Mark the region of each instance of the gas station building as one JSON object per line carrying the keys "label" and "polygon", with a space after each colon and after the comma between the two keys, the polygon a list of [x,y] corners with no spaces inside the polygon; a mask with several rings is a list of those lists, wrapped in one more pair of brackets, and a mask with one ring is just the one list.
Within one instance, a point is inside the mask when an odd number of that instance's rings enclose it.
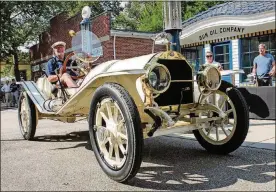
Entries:
{"label": "gas station building", "polygon": [[[182,32],[180,36],[181,51],[190,63],[196,66],[203,64],[205,61],[205,55],[206,51],[212,51],[213,53],[214,60],[222,64],[224,70],[231,69],[243,69],[245,74],[235,74],[235,85],[242,85],[246,84],[247,74],[252,73],[253,60],[258,54],[258,46],[260,43],[264,43],[268,52],[276,58],[276,46],[275,23],[275,1],[258,2],[254,1],[240,2],[227,2],[213,7],[204,12],[202,12],[187,20],[182,23]],[[223,76],[224,80],[231,81],[231,76]]]}

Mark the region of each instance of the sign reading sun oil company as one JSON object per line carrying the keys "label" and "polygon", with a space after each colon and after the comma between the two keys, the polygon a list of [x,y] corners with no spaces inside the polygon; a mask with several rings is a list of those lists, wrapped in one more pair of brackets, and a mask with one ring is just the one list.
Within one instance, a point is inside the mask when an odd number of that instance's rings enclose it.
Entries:
{"label": "sign reading sun oil company", "polygon": [[204,41],[204,40],[209,38],[210,37],[215,36],[219,34],[228,33],[233,33],[231,34],[236,33],[234,34],[239,33],[243,34],[243,33],[245,29],[245,27],[236,27],[233,26],[229,27],[223,27],[212,29],[198,36],[198,40],[200,41]]}
{"label": "sign reading sun oil company", "polygon": [[236,37],[240,35],[250,34],[251,33],[258,32],[275,29],[275,11],[263,13],[256,16],[257,15],[239,16],[234,17],[228,16],[215,17],[209,18],[195,22],[188,25],[182,29],[182,33],[180,37],[180,41],[181,45],[188,45],[193,43],[197,43],[209,41],[219,39],[217,40],[224,39],[230,37]]}

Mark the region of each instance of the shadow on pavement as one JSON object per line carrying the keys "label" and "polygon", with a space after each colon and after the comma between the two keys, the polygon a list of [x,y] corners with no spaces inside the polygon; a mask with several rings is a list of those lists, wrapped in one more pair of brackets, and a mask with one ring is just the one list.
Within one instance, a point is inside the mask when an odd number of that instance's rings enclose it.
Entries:
{"label": "shadow on pavement", "polygon": [[17,110],[19,108],[15,107],[9,107],[3,106],[1,105],[0,109],[1,111],[10,110]]}
{"label": "shadow on pavement", "polygon": [[82,131],[80,132],[72,132],[65,135],[49,135],[34,137],[34,140],[32,141],[45,142],[80,142],[85,141],[88,143],[80,143],[72,147],[62,148],[57,148],[53,150],[60,150],[69,149],[73,148],[84,147],[89,150],[93,150],[91,148],[90,142],[89,133],[88,131]]}
{"label": "shadow on pavement", "polygon": [[89,139],[89,135],[88,131],[83,131],[79,132],[72,132],[65,135],[46,135],[34,137],[34,141],[45,142],[74,142],[87,141]]}
{"label": "shadow on pavement", "polygon": [[[249,181],[255,183],[266,183],[275,180],[275,174],[275,151],[267,150],[263,150],[245,147],[241,147],[234,152],[226,156],[209,154],[199,145],[197,141],[173,137],[162,136],[145,140],[142,166],[140,168],[136,177],[129,181],[128,185],[149,189],[158,190],[208,190],[231,186],[241,180]],[[72,147],[64,148],[58,148],[53,150],[62,150],[81,147],[91,150],[89,135],[87,130],[82,132],[75,132],[65,135],[51,135],[34,138],[36,141],[45,142],[77,142],[86,141],[86,143],[80,143]]]}
{"label": "shadow on pavement", "polygon": [[[241,180],[249,181],[255,183],[266,183],[275,180],[275,175],[273,176],[265,173],[268,172],[275,172],[275,153],[271,151],[248,148],[241,147],[236,151],[226,156],[212,155],[208,153],[195,141],[180,139],[179,138],[173,139],[169,137],[158,137],[145,140],[143,163],[136,177],[130,181],[129,185],[156,190],[210,190],[230,186]],[[149,163],[149,165],[143,166],[144,163]]]}

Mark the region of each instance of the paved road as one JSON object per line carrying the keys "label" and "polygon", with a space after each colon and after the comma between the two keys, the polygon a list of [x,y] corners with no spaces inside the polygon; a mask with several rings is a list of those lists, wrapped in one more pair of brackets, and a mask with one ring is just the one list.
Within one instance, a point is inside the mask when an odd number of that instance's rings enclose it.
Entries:
{"label": "paved road", "polygon": [[[137,191],[148,190],[228,190],[235,191],[239,190],[252,191],[262,191],[266,190],[275,191],[275,152],[271,146],[275,144],[275,121],[251,121],[249,140],[241,148],[227,156],[210,155],[191,137],[184,138],[183,135],[175,135],[158,137],[145,140],[145,146],[143,162],[138,175],[133,179],[129,185],[121,184],[115,182],[111,180],[103,173],[96,160],[93,151],[91,151],[88,141],[87,125],[84,123],[66,124],[59,122],[47,120],[43,120],[39,122],[35,141],[23,141],[18,128],[17,116],[17,112],[13,109],[1,111],[1,191],[16,190],[18,191],[31,190],[51,191],[56,190],[64,191],[69,190],[100,190],[122,190],[126,191],[133,190]],[[261,134],[256,133],[256,130],[271,130],[266,137],[274,138],[274,143],[268,139],[263,139]],[[265,149],[256,148],[258,143],[263,143],[262,148],[269,148]],[[269,141],[267,144],[263,141]]]}

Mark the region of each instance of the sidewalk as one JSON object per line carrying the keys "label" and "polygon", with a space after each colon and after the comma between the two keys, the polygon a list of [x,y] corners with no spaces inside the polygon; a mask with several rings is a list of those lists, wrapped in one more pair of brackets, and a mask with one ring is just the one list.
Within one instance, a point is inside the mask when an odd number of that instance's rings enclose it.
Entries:
{"label": "sidewalk", "polygon": [[[275,150],[275,120],[256,120],[250,119],[250,122],[249,131],[245,141],[242,145],[242,146],[247,147],[259,148],[264,149]],[[188,134],[174,133],[176,134],[172,134],[169,136],[176,137],[180,137],[182,138],[195,140],[195,138],[193,134]]]}
{"label": "sidewalk", "polygon": [[15,107],[13,106],[7,107],[6,104],[5,104],[1,102],[1,108],[0,106],[1,110],[2,111],[10,109],[16,109],[19,107]]}

